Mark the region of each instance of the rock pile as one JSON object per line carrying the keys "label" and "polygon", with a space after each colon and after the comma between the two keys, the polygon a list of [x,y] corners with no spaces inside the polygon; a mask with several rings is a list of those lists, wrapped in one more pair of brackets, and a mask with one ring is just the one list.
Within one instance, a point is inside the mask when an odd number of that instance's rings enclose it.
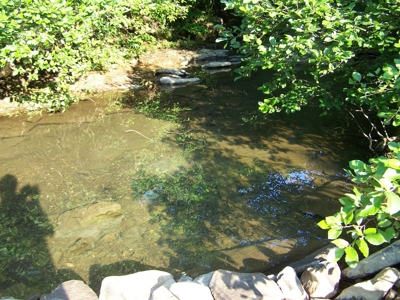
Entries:
{"label": "rock pile", "polygon": [[[240,64],[242,56],[235,55],[231,56],[229,54],[229,50],[218,50],[202,49],[197,54],[193,55],[189,61],[184,64],[186,65],[197,66],[201,66],[202,70],[211,74],[221,72],[231,72],[231,65]],[[163,75],[159,80],[163,89],[172,89],[176,87],[181,87],[190,84],[195,84],[200,82],[200,78],[189,78],[189,73],[181,69],[170,68],[166,69],[158,69],[155,71],[156,75]]]}
{"label": "rock pile", "polygon": [[[104,278],[101,287],[99,297],[86,285],[81,281],[72,280],[63,283],[49,295],[42,296],[40,300],[126,300],[130,299],[167,300],[209,300],[262,299],[275,300],[282,299],[291,300],[326,299],[349,300],[353,299],[372,300],[384,299],[389,300],[399,300],[400,282],[400,271],[396,268],[400,263],[400,241],[399,241],[361,261],[357,267],[352,269],[348,268],[341,271],[337,263],[329,262],[326,259],[333,247],[328,247],[286,267],[276,275],[265,275],[261,273],[242,273],[223,270],[218,270],[199,276],[195,279],[183,274],[177,282],[170,273],[156,270],[149,270],[123,276],[112,276]],[[341,281],[358,279],[359,282],[344,289],[339,288]],[[375,274],[373,278],[367,278]],[[361,277],[367,279],[362,281]]]}

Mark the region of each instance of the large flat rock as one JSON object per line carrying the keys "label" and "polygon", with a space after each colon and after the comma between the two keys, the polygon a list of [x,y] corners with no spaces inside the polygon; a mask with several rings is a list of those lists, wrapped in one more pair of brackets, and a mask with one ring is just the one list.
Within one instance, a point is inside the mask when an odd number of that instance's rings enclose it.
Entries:
{"label": "large flat rock", "polygon": [[58,218],[55,233],[55,238],[78,237],[99,237],[116,228],[121,222],[123,218],[121,206],[118,203],[102,202],[97,203],[74,209],[64,212]]}

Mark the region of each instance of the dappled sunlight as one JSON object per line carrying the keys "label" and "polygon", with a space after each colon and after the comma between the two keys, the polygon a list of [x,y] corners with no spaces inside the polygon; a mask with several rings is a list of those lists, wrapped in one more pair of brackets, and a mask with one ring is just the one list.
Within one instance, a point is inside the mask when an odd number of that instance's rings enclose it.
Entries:
{"label": "dappled sunlight", "polygon": [[51,261],[53,270],[69,270],[86,281],[92,280],[95,290],[102,275],[117,275],[151,268],[186,273],[193,276],[219,268],[250,272],[268,269],[311,251],[326,243],[326,233],[315,224],[340,205],[336,199],[351,188],[342,170],[357,150],[340,134],[330,134],[331,126],[320,119],[311,118],[313,111],[292,115],[270,116],[266,119],[256,113],[257,101],[263,96],[254,89],[255,82],[249,80],[234,84],[228,74],[217,84],[212,76],[201,85],[159,94],[151,90],[152,101],[127,95],[119,108],[113,97],[84,102],[61,114],[17,118],[0,122],[1,145],[0,162],[4,174],[15,174],[21,185],[34,185],[40,187],[38,204],[54,233],[46,237],[44,247]]}

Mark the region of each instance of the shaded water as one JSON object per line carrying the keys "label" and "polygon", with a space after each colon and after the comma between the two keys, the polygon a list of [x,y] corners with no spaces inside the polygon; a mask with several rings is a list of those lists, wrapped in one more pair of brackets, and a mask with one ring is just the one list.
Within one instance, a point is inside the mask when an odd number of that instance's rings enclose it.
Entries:
{"label": "shaded water", "polygon": [[[276,115],[264,120],[256,113],[257,103],[264,96],[255,89],[265,79],[261,73],[255,79],[232,82],[232,74],[207,76],[203,84],[163,93],[152,102],[141,104],[146,116],[133,108],[139,102],[128,97],[124,108],[114,106],[117,95],[83,102],[60,114],[0,119],[0,186],[1,204],[0,295],[22,296],[15,291],[24,290],[26,295],[38,288],[46,293],[64,280],[83,279],[97,292],[104,276],[127,274],[148,269],[161,269],[172,273],[183,272],[195,276],[219,268],[244,271],[263,271],[306,254],[327,243],[326,234],[315,225],[320,219],[335,212],[339,208],[337,198],[352,188],[342,170],[352,158],[364,159],[361,149],[355,141],[355,132],[340,114],[329,118],[317,118],[318,110],[312,107],[293,115]],[[161,107],[170,107],[169,111],[161,113]]]}

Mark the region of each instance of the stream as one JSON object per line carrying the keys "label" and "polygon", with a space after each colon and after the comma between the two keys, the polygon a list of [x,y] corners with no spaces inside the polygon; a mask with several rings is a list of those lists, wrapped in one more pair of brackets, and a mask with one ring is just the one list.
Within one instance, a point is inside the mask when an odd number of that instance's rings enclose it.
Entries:
{"label": "stream", "polygon": [[318,228],[317,222],[340,209],[338,198],[353,188],[344,170],[351,159],[367,159],[366,148],[355,127],[341,111],[327,117],[318,117],[320,110],[313,104],[297,113],[271,115],[266,119],[256,110],[264,95],[256,89],[268,77],[262,72],[251,78],[233,82],[235,74],[227,72],[212,75],[199,74],[203,80],[200,84],[163,92],[152,89],[137,92],[106,94],[83,101],[63,113],[0,118],[0,296],[25,297],[36,291],[49,292],[64,280],[83,279],[98,294],[102,278],[107,276],[128,274],[149,269],[163,270],[176,274],[184,272],[192,278],[219,268],[244,272],[264,271],[304,256],[328,243],[327,232]]}

